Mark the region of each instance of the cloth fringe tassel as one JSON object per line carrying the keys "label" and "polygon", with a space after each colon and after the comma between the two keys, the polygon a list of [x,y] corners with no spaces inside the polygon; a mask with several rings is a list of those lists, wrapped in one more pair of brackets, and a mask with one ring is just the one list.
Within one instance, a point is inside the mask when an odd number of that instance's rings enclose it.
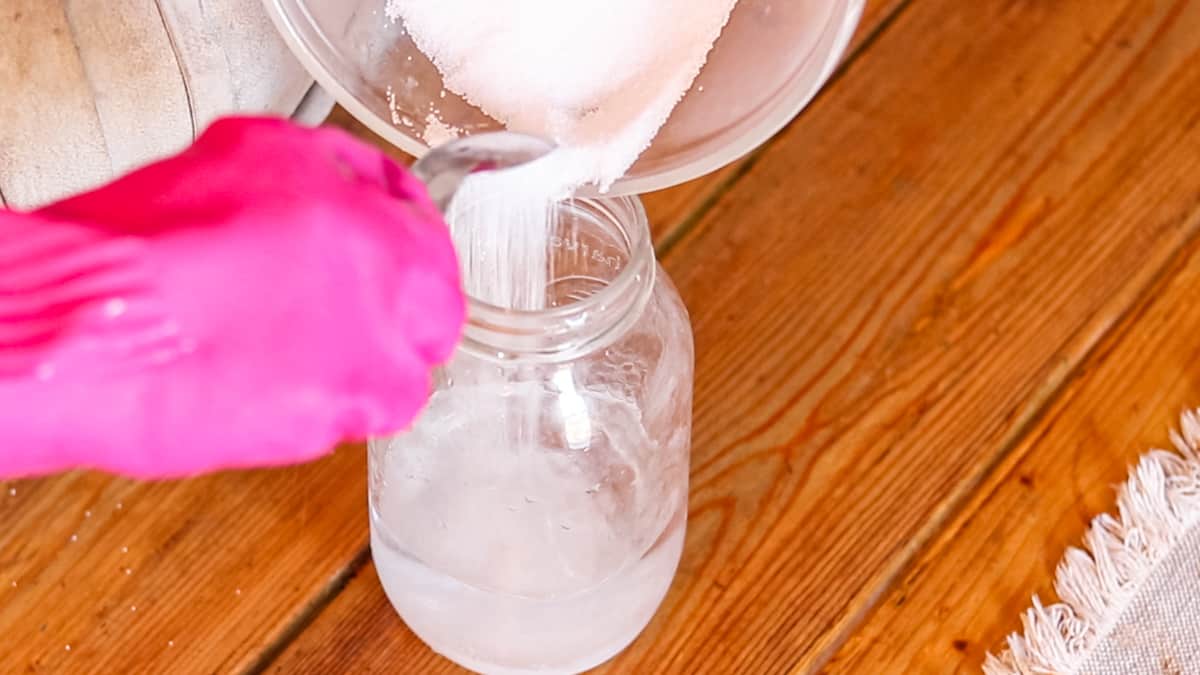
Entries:
{"label": "cloth fringe tassel", "polygon": [[1037,597],[1022,617],[1023,635],[1010,635],[1007,650],[998,657],[989,654],[983,670],[988,675],[1075,675],[1096,647],[1107,637],[1151,573],[1186,533],[1200,521],[1200,410],[1183,414],[1179,431],[1170,434],[1177,452],[1154,450],[1142,458],[1119,493],[1117,501],[1118,518],[1106,513],[1094,519],[1084,539],[1084,549],[1070,548],[1056,570],[1055,591],[1062,602],[1045,607]]}

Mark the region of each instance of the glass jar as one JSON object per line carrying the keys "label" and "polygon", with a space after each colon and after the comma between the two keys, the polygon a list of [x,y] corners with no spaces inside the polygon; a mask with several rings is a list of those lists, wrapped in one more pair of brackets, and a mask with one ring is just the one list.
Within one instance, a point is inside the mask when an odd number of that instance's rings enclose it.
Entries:
{"label": "glass jar", "polygon": [[452,361],[436,374],[433,394],[424,413],[408,432],[370,443],[371,546],[378,573],[389,599],[414,632],[443,656],[483,673],[576,673],[601,664],[625,648],[645,628],[665,596],[681,556],[686,522],[694,357],[691,327],[681,298],[654,258],[645,212],[635,197],[566,201],[549,248],[552,281],[545,311],[515,312],[472,301],[464,340]]}

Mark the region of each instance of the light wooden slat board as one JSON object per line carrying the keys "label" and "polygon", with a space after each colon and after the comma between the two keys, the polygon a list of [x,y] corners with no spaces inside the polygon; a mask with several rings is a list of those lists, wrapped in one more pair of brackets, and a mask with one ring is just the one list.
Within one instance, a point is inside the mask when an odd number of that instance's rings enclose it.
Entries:
{"label": "light wooden slat board", "polygon": [[[1115,486],[1123,483],[1140,454],[1154,447],[1170,448],[1167,430],[1177,426],[1180,411],[1200,405],[1200,383],[1195,374],[1200,353],[1200,249],[1193,245],[1181,264],[1139,304],[1088,361],[1056,405],[988,479],[969,502],[882,601],[878,610],[829,664],[828,673],[977,673],[988,650],[999,652],[1008,633],[1021,630],[1019,618],[1036,592],[1046,604],[1054,600],[1053,574],[1067,546],[1079,546],[1092,516],[1115,511]],[[1194,134],[1188,146],[1195,163],[1200,143]]]}
{"label": "light wooden slat board", "polygon": [[[70,38],[70,26],[61,3],[38,0],[4,0],[0,5],[0,88],[5,94],[0,96],[0,199],[0,206],[15,206],[47,201],[64,193],[88,187],[91,175],[107,175],[111,167],[100,124],[82,63]],[[36,86],[36,95],[12,95],[31,86]],[[56,129],[54,134],[44,134],[44,129]]]}
{"label": "light wooden slat board", "polygon": [[[764,156],[666,260],[692,310],[698,339],[699,373],[690,534],[678,581],[650,632],[610,668],[611,672],[749,673],[804,672],[824,663],[913,557],[1023,435],[1102,336],[1132,308],[1198,228],[1195,80],[1195,3],[1066,1],[1054,3],[915,1],[840,82]],[[277,672],[320,672],[333,666],[356,672],[453,672],[402,629],[367,567],[277,662]]]}
{"label": "light wooden slat board", "polygon": [[203,127],[204,123],[224,113],[235,110],[235,73],[231,72],[232,63],[208,15],[213,9],[205,6],[203,0],[159,0],[158,7],[174,52],[187,53],[190,57],[179,62],[179,74],[189,106],[193,126]]}
{"label": "light wooden slat board", "polygon": [[[366,466],[362,448],[347,448],[326,461],[293,470],[224,475],[196,481],[143,485],[88,474],[0,485],[0,635],[4,635],[1,665],[41,672],[97,671],[102,672],[254,672],[273,656],[344,583],[344,576],[361,566],[366,544]],[[869,35],[887,16],[876,10],[865,27]],[[903,2],[888,2],[879,7],[899,8]],[[676,204],[697,204],[684,198]],[[679,206],[679,214],[693,207]]]}
{"label": "light wooden slat board", "polygon": [[[67,0],[62,3],[68,20],[71,40],[75,46],[87,77],[87,86],[100,122],[111,165],[111,175],[120,175],[163,153],[183,148],[195,137],[180,65],[155,0]],[[45,7],[52,7],[57,3],[44,1]],[[44,129],[42,134],[53,133],[54,129]]]}
{"label": "light wooden slat board", "polygon": [[311,87],[312,79],[290,52],[256,0],[0,0],[0,167],[0,204],[29,209],[99,184],[154,159],[183,148],[218,115],[234,112],[293,114]]}
{"label": "light wooden slat board", "polygon": [[[174,6],[164,12],[178,47],[189,55],[189,67],[185,70],[189,83],[195,84],[198,78],[208,74],[202,70],[205,60],[217,67],[212,43],[205,45],[203,59],[194,58],[186,46],[200,33],[216,44],[225,62],[225,70],[217,73],[214,83],[228,77],[232,110],[259,113],[291,114],[301,102],[311,86],[313,79],[294,56],[275,28],[259,0],[156,0],[161,4]],[[198,127],[205,127],[205,116],[224,113],[215,103],[204,109],[197,109]],[[199,97],[199,90],[193,89],[194,98]]]}

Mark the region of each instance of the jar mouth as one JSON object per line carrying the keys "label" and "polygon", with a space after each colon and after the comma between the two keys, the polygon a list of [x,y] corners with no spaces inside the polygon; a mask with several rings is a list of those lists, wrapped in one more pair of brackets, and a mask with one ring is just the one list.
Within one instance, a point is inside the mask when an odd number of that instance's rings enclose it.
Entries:
{"label": "jar mouth", "polygon": [[[651,242],[647,215],[641,200],[636,197],[575,197],[558,204],[567,230],[554,233],[549,244],[552,256],[569,258],[577,273],[558,277],[551,275],[550,285],[560,296],[548,298],[548,307],[534,310],[504,307],[467,295],[468,315],[462,347],[478,355],[501,360],[520,358],[551,359],[574,358],[582,351],[597,349],[610,336],[620,335],[641,313],[655,282],[656,262]],[[580,263],[586,263],[590,268],[581,270]]]}
{"label": "jar mouth", "polygon": [[[502,307],[467,294],[469,312],[471,316],[506,317],[513,320],[561,317],[577,312],[588,305],[599,305],[628,292],[638,284],[636,265],[623,265],[623,269],[594,293],[571,302],[535,310]],[[613,222],[621,237],[623,247],[631,259],[640,253],[642,248],[649,248],[648,217],[640,198],[623,196],[619,197],[575,197],[565,202],[565,208],[578,211],[582,209],[595,210],[602,209],[601,213],[612,214]],[[653,256],[652,250],[645,253]]]}
{"label": "jar mouth", "polygon": [[[513,244],[520,251],[535,241],[481,240],[480,247],[459,253],[467,295],[468,316],[461,348],[489,358],[507,359],[520,357],[555,358],[594,346],[608,334],[619,333],[631,316],[636,319],[648,299],[655,283],[656,263],[646,212],[637,196],[578,196],[544,206],[555,212],[533,216],[524,210],[527,206],[543,204],[539,198],[529,201],[519,196],[512,216],[520,221],[531,218],[530,226],[539,226],[543,217],[552,228],[543,259],[525,259],[521,253],[510,260],[536,266],[504,270],[496,265],[511,263],[498,249]],[[508,189],[520,194],[525,188],[524,178],[508,175],[514,182],[480,191],[477,183],[467,190],[469,203],[458,205],[469,175],[482,171],[506,172],[548,156],[555,146],[544,139],[511,132],[475,135],[446,144],[424,156],[413,168],[439,209],[457,219],[496,200],[506,219],[514,204],[508,201]],[[474,227],[488,227],[491,213],[466,220]],[[490,295],[490,300],[473,295],[472,287]],[[513,300],[512,306],[496,305],[496,299]],[[467,237],[461,244],[474,247],[474,237]],[[484,277],[474,278],[471,270],[483,270]],[[539,296],[544,285],[545,298]]]}

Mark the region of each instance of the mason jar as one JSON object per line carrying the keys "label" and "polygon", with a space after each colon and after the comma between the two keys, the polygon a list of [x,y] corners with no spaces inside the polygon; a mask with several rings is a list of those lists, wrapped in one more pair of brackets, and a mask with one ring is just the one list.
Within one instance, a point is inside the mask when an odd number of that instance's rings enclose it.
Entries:
{"label": "mason jar", "polygon": [[681,297],[656,261],[644,209],[637,198],[578,199],[561,204],[554,236],[549,240],[550,284],[546,310],[516,312],[471,300],[465,336],[453,360],[438,372],[427,408],[409,431],[369,444],[371,543],[376,568],[388,597],[410,628],[436,651],[466,667],[482,673],[578,673],[605,662],[629,645],[649,622],[667,593],[681,555],[686,525],[694,358],[692,331]]}

